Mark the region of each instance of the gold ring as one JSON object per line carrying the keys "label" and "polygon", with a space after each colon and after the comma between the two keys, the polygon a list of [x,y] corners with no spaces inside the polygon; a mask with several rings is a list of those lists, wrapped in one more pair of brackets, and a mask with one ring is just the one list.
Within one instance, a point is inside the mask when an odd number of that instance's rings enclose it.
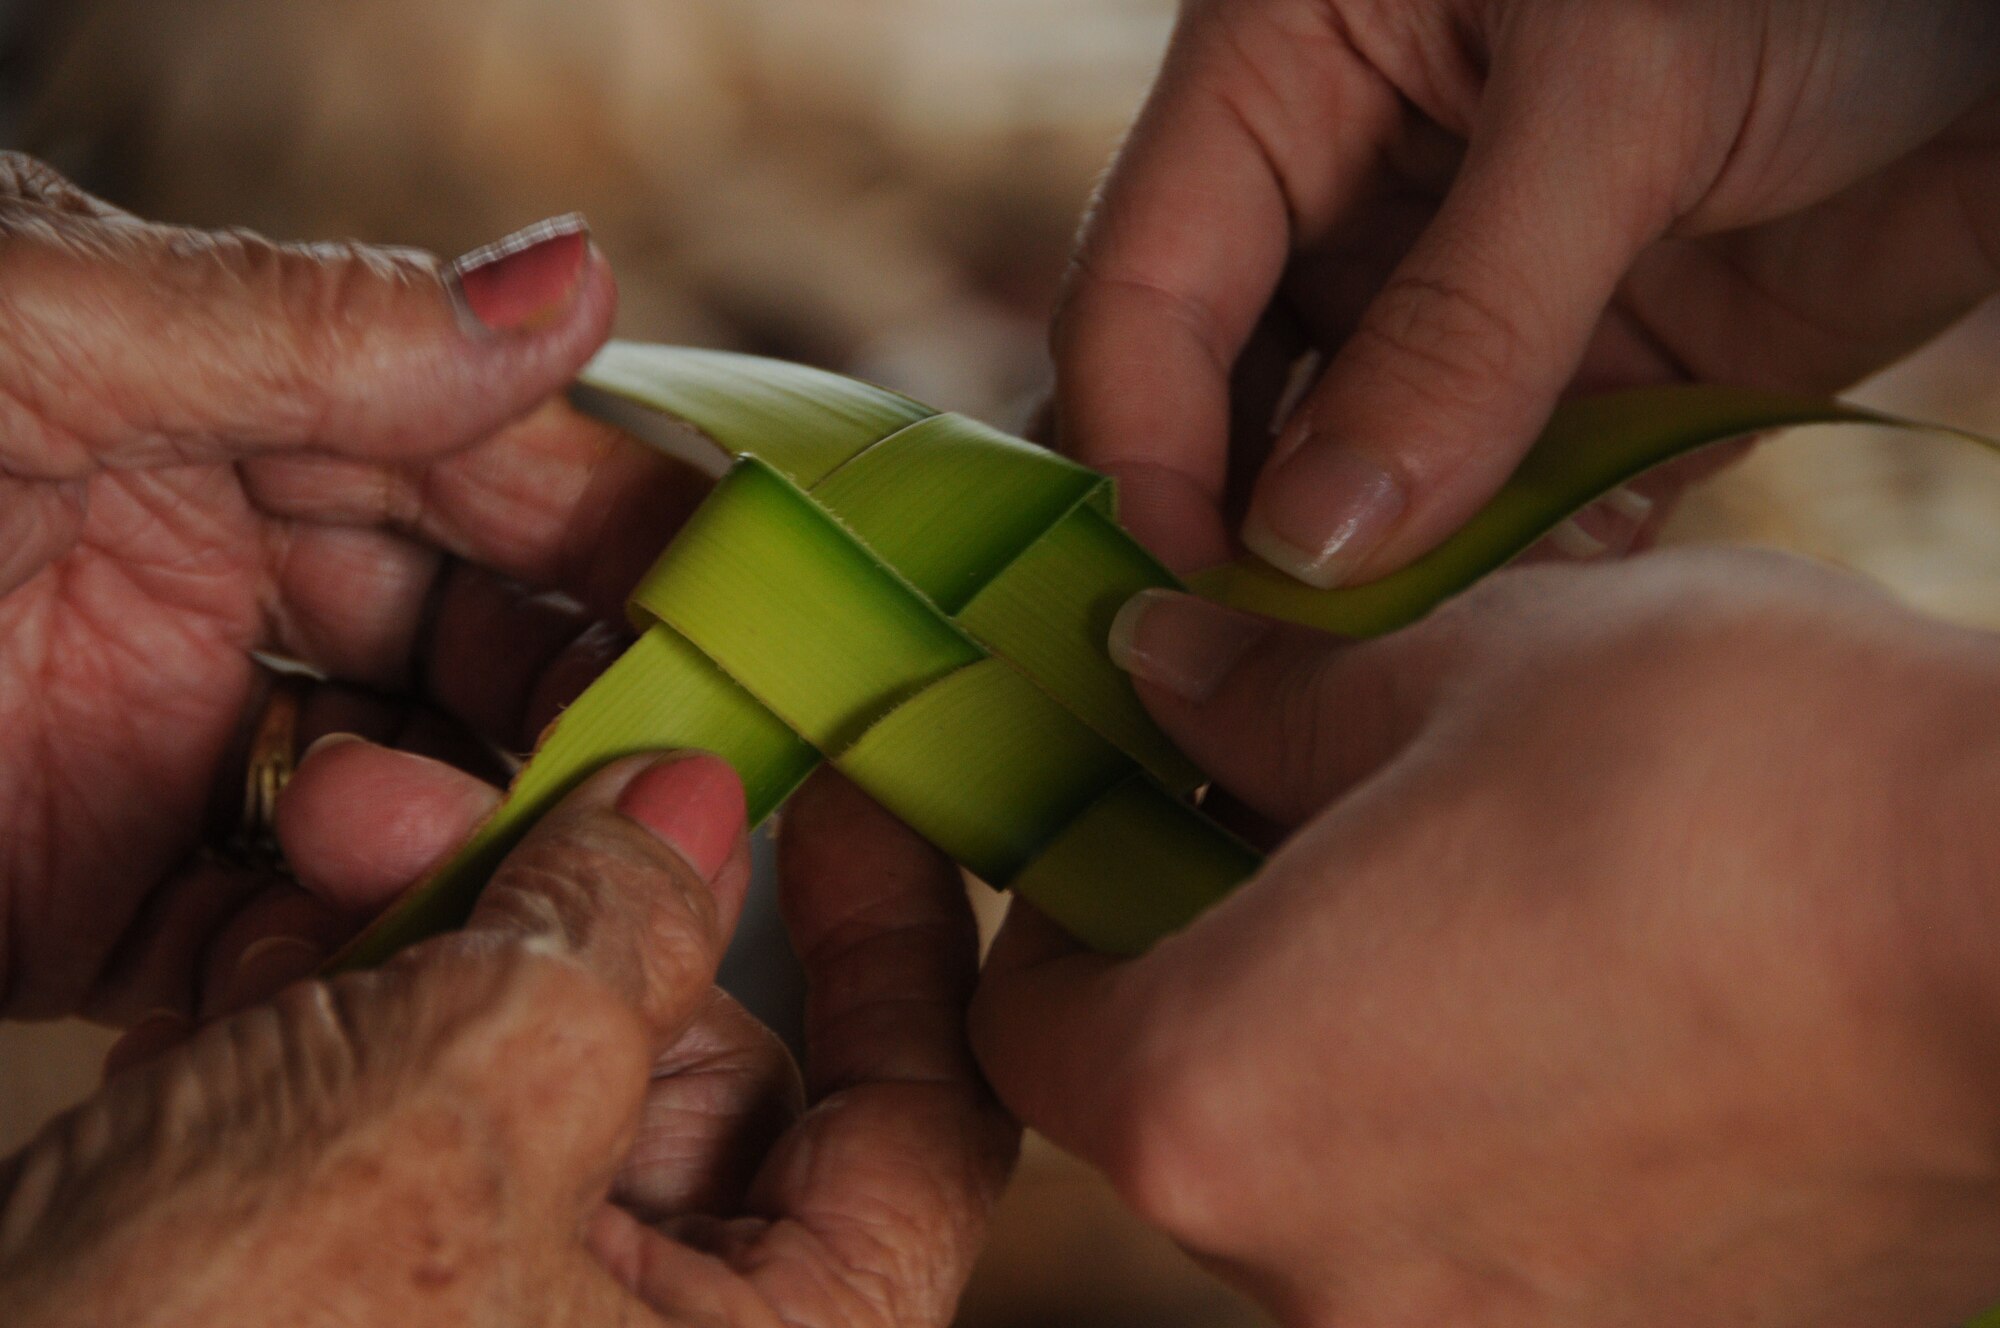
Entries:
{"label": "gold ring", "polygon": [[278,798],[295,771],[298,753],[298,732],[304,701],[313,679],[301,673],[273,673],[269,693],[251,739],[245,773],[241,819],[229,847],[249,856],[272,863],[280,859],[274,817]]}

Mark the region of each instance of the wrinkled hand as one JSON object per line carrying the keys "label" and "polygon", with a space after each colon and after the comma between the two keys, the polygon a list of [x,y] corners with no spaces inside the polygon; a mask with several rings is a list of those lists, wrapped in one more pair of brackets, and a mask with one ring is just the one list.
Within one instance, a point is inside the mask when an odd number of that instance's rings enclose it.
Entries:
{"label": "wrinkled hand", "polygon": [[[381,899],[333,894],[202,856],[213,804],[240,811],[244,740],[267,683],[247,652],[261,648],[307,660],[350,687],[321,689],[306,718],[307,734],[347,728],[383,739],[446,731],[441,715],[517,749],[614,647],[620,597],[701,493],[700,482],[552,400],[606,335],[615,298],[609,271],[580,232],[561,233],[517,263],[462,272],[422,254],[347,246],[281,247],[241,233],[210,234],[148,224],[94,201],[24,157],[0,157],[0,665],[0,1016],[87,1015],[126,1024],[155,1012],[212,1010],[234,980],[225,960],[256,937],[292,937],[291,954],[261,953],[301,974]],[[336,876],[375,853],[399,883],[419,866],[395,841],[438,809],[357,785],[319,807],[335,849],[309,867]]]}
{"label": "wrinkled hand", "polygon": [[[1818,392],[1841,388],[1917,347],[2000,285],[2000,13],[1987,0],[1704,0],[1666,5],[1568,1],[1188,0],[1163,72],[1088,221],[1055,328],[1058,436],[1068,451],[1121,477],[1127,523],[1180,569],[1223,561],[1247,499],[1242,540],[1276,565],[1319,586],[1370,578],[1407,562],[1457,527],[1500,485],[1564,392],[1687,379]],[[1624,544],[1648,519],[1644,493],[1587,517],[1587,534]],[[1324,371],[1274,440],[1274,417],[1294,363],[1307,350],[1326,355]],[[1677,484],[1669,475],[1643,486],[1662,497]]]}
{"label": "wrinkled hand", "polygon": [[1707,553],[1647,557],[1613,569],[1539,568],[1502,574],[1400,635],[1349,645],[1160,592],[1127,611],[1119,651],[1166,730],[1254,813],[1294,833],[1251,884],[1144,957],[1122,964],[1076,953],[1033,916],[1009,920],[973,1008],[974,1044],[1003,1102],[1106,1172],[1142,1214],[1299,1324],[1936,1326],[2000,1300],[1999,997],[1993,980],[2000,850],[1989,801],[2000,780],[2000,648],[1992,637],[1913,616],[1844,576],[1766,555]]}
{"label": "wrinkled hand", "polygon": [[[975,933],[956,871],[845,784],[821,779],[798,797],[794,819],[869,825],[868,856],[791,854],[784,911],[809,977],[809,1110],[801,1117],[799,1076],[778,1041],[711,984],[749,878],[740,787],[716,757],[625,760],[599,773],[547,817],[497,871],[466,931],[417,946],[378,972],[299,984],[123,1074],[0,1169],[0,1320],[15,1328],[116,1323],[130,1325],[692,1324],[933,1325],[945,1323],[1012,1155],[1016,1131],[987,1095],[963,1042],[963,1008],[973,980]],[[315,755],[299,779],[341,778],[334,761],[479,793],[468,775],[356,742]],[[442,846],[469,827],[437,821],[428,833]]]}

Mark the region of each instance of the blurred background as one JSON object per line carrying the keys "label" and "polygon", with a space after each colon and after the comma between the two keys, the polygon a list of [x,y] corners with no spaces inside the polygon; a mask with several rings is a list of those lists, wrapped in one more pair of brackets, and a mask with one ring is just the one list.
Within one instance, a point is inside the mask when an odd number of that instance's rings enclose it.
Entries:
{"label": "blurred background", "polygon": [[[737,348],[824,363],[1007,426],[1017,426],[1047,385],[1041,333],[1075,223],[1097,174],[1147,85],[1171,22],[1171,0],[51,0],[0,0],[0,143],[33,151],[112,201],[147,215],[198,225],[244,225],[287,238],[361,238],[458,253],[546,215],[582,209],[621,278],[621,335]],[[1959,445],[1852,431],[1797,434],[1767,445],[1685,505],[1672,537],[1773,544],[1856,567],[1936,612],[2000,628],[2000,464]],[[1091,1175],[1034,1141],[961,1317],[966,1325],[1235,1325],[1262,1321],[1170,1247],[1138,1229]],[[1857,394],[1877,404],[2000,433],[2000,310],[1990,306],[1935,347]],[[98,1030],[57,1025],[0,1028],[0,1154],[90,1087],[106,1039]]]}

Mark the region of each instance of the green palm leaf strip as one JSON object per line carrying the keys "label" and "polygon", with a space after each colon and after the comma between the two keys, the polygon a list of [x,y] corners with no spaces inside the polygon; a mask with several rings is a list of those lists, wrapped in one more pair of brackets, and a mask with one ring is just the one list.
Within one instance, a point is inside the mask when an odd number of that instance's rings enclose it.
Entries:
{"label": "green palm leaf strip", "polygon": [[[1117,526],[1112,483],[1097,473],[968,419],[821,370],[716,352],[614,343],[587,368],[579,395],[585,405],[662,447],[686,451],[690,424],[728,465],[726,474],[632,595],[639,640],[554,723],[499,810],[452,860],[414,887],[334,962],[362,967],[464,919],[490,871],[540,814],[589,773],[621,755],[694,747],[722,754],[743,777],[752,821],[762,821],[822,760],[837,767],[980,878],[1023,895],[1086,944],[1109,953],[1135,953],[1185,924],[1256,871],[1258,856],[1202,814],[1191,798],[1203,777],[1154,726],[1103,648],[1113,614],[1136,591],[1179,583]],[[1458,534],[1403,571],[1367,586],[1319,592],[1249,561],[1194,578],[1194,590],[1243,608],[1354,636],[1393,630],[1503,564],[1580,507],[1647,468],[1711,442],[1790,424],[1894,421],[1854,406],[1723,389],[1666,389],[1588,399],[1564,408],[1503,491]]]}

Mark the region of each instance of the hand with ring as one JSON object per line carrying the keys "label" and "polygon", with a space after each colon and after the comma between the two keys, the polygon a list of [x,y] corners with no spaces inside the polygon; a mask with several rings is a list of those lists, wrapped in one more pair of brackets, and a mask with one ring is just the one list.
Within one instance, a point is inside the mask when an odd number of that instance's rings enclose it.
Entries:
{"label": "hand with ring", "polygon": [[[556,395],[607,335],[616,298],[611,274],[578,221],[556,221],[451,266],[419,253],[343,245],[294,246],[146,223],[86,195],[32,159],[0,156],[0,413],[0,894],[0,1017],[84,1016],[119,1025],[148,1023],[147,1042],[309,971],[436,850],[419,828],[460,814],[414,755],[344,763],[352,778],[311,781],[278,817],[298,877],[208,852],[207,842],[243,821],[246,751],[283,766],[316,735],[339,730],[422,751],[521,746],[616,644],[621,596],[701,493],[698,479],[568,408]],[[274,680],[251,657],[260,650],[306,662],[333,682],[310,686]]]}
{"label": "hand with ring", "polygon": [[[523,747],[622,645],[622,597],[704,491],[700,478],[568,408],[558,393],[608,334],[614,285],[578,221],[550,222],[454,263],[360,246],[296,247],[148,224],[91,199],[27,158],[0,159],[0,808],[0,1017],[83,1015],[128,1027],[105,1088],[0,1166],[0,1322],[37,1328],[80,1323],[941,1323],[948,1318],[1011,1159],[1017,1131],[983,1087],[964,1042],[976,936],[956,870],[839,780],[821,780],[795,800],[795,823],[872,826],[867,852],[832,856],[790,843],[784,910],[811,987],[804,1084],[782,1045],[713,984],[748,877],[741,791],[725,764],[697,753],[618,762],[585,783],[503,863],[466,932],[426,943],[374,973],[299,982],[372,912],[454,848],[498,802],[498,789],[437,758]],[[272,835],[288,868],[214,843]],[[259,667],[256,652],[301,661],[320,682]]]}

